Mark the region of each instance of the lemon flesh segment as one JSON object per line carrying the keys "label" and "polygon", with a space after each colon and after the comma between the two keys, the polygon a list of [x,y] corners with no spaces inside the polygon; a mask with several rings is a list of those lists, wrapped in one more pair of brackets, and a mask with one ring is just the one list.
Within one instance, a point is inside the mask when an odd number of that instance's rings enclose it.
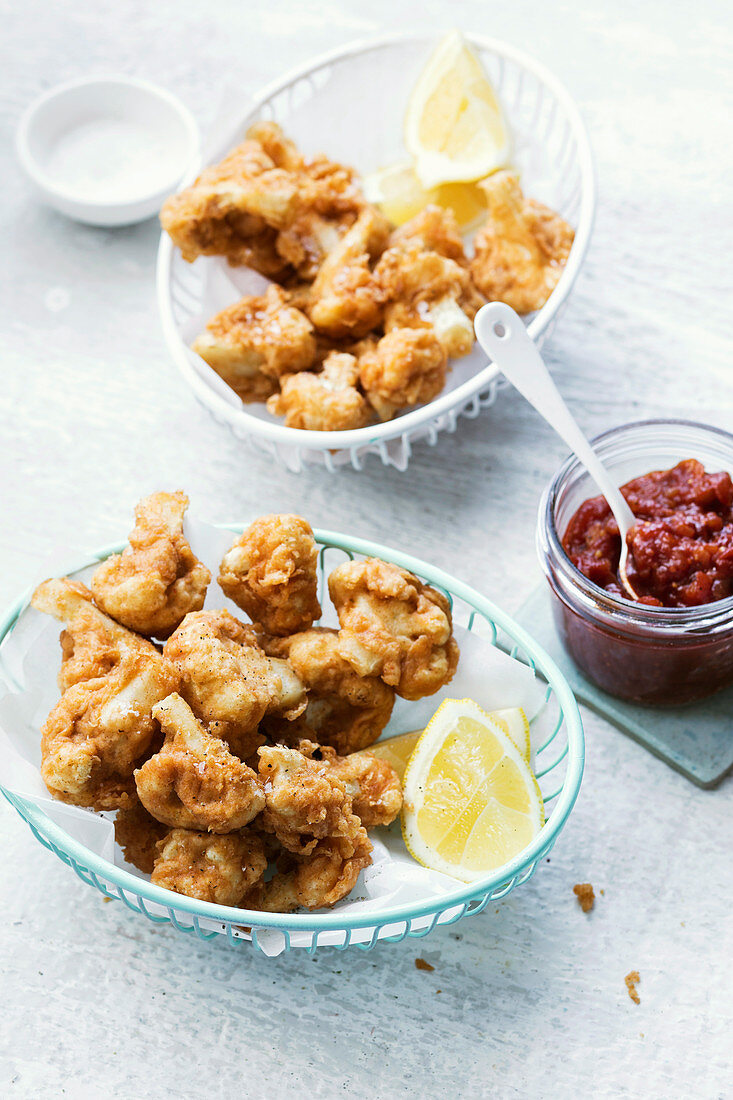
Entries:
{"label": "lemon flesh segment", "polygon": [[409,851],[421,864],[467,882],[473,881],[507,864],[531,842],[544,824],[544,807],[537,782],[520,751],[496,719],[471,700],[445,700],[416,744],[405,771],[402,821],[403,835]]}
{"label": "lemon flesh segment", "polygon": [[454,31],[441,41],[420,75],[409,100],[405,118],[405,144],[413,160],[417,177],[426,189],[442,184],[478,180],[505,165],[510,155],[510,136],[500,103],[480,61],[459,33]]}
{"label": "lemon flesh segment", "polygon": [[530,763],[531,748],[530,733],[530,725],[523,708],[516,707],[493,711],[491,715],[501,726],[520,751],[528,764]]}
{"label": "lemon flesh segment", "polygon": [[370,745],[368,751],[391,765],[397,773],[400,779],[403,779],[408,762],[423,730],[416,730]]}
{"label": "lemon flesh segment", "polygon": [[487,194],[476,182],[447,183],[431,189],[423,188],[410,163],[398,163],[379,170],[364,178],[364,192],[368,201],[378,206],[391,223],[399,227],[414,217],[429,204],[435,204],[453,212],[461,229],[467,231],[476,227],[487,218]]}

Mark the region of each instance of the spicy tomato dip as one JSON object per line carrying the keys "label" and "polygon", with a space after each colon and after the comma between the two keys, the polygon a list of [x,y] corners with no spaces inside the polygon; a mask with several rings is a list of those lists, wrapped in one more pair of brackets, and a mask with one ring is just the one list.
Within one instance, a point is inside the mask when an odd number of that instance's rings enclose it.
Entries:
{"label": "spicy tomato dip", "polygon": [[[707,474],[700,461],[688,459],[668,470],[652,472],[629,481],[621,490],[637,520],[627,537],[629,549],[627,573],[633,587],[645,604],[677,608],[708,604],[733,595],[733,482],[727,472]],[[625,596],[618,575],[621,541],[617,524],[604,497],[598,496],[585,501],[571,518],[562,540],[565,552],[584,576],[608,592]]]}

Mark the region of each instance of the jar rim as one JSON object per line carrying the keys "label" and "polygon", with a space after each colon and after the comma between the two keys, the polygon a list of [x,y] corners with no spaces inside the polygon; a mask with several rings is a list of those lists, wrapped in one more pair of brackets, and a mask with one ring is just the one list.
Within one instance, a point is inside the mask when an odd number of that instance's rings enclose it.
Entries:
{"label": "jar rim", "polygon": [[[588,578],[572,563],[563,546],[555,521],[555,511],[560,492],[571,476],[585,467],[575,455],[571,454],[558,470],[544,492],[540,504],[538,520],[538,547],[550,559],[553,572],[560,574],[565,583],[572,587],[590,614],[602,612],[622,618],[628,622],[664,630],[681,629],[704,632],[729,622],[733,628],[733,595],[710,603],[682,608],[662,607],[638,603],[603,589]],[[713,426],[681,418],[650,418],[622,424],[599,433],[590,439],[594,448],[612,439],[623,438],[623,433],[669,426],[695,430],[718,439],[730,448],[733,464],[733,433]]]}

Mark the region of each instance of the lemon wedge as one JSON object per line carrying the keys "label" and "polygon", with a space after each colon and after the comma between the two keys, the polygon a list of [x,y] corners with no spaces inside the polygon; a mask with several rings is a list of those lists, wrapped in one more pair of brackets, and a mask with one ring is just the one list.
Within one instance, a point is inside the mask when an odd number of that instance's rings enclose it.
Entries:
{"label": "lemon wedge", "polygon": [[487,195],[475,182],[446,183],[431,189],[423,188],[410,163],[398,163],[379,170],[364,178],[364,191],[368,201],[378,206],[386,217],[396,226],[403,225],[429,204],[436,204],[444,208],[452,210],[461,229],[465,231],[472,230],[485,220],[487,215]]}
{"label": "lemon wedge", "polygon": [[410,854],[421,864],[470,883],[509,862],[535,838],[544,823],[544,807],[538,784],[521,753],[499,722],[471,699],[444,701],[418,740],[408,763],[404,778],[403,837]]}
{"label": "lemon wedge", "polygon": [[442,184],[481,179],[507,163],[510,153],[510,135],[498,98],[479,60],[458,31],[453,31],[440,42],[421,73],[410,97],[405,118],[405,144],[413,160],[416,174],[423,187],[429,189]]}
{"label": "lemon wedge", "polygon": [[[374,743],[368,747],[368,751],[391,765],[401,780],[403,780],[408,763],[417,743],[424,731],[419,729]],[[515,707],[490,712],[488,717],[497,721],[529,764],[530,760],[530,725],[523,708]]]}

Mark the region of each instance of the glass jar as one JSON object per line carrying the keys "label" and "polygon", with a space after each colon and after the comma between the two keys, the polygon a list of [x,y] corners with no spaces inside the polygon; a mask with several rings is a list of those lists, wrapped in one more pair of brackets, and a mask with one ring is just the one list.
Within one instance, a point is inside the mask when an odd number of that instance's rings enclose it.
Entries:
{"label": "glass jar", "polygon": [[[733,683],[733,597],[691,608],[668,608],[640,604],[603,590],[585,577],[572,563],[562,547],[562,538],[571,517],[585,500],[598,494],[598,487],[573,455],[564,463],[543,495],[539,511],[537,543],[540,561],[551,589],[554,622],[567,651],[586,676],[610,695],[647,705],[678,705],[700,699]],[[636,422],[607,431],[592,440],[595,448],[619,486],[654,470],[667,470],[683,459],[697,458],[709,473],[725,471],[733,474],[733,435],[719,429],[684,420],[656,419]]]}

